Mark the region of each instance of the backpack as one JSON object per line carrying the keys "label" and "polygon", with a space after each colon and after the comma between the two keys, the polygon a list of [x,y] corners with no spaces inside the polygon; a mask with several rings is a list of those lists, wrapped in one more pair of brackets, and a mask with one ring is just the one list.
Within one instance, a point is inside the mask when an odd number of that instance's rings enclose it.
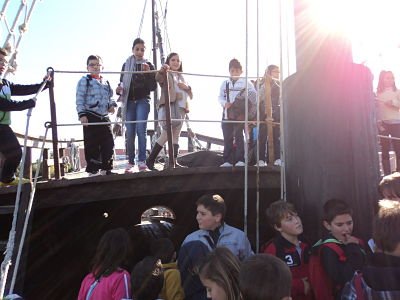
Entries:
{"label": "backpack", "polygon": [[334,293],[339,290],[340,290],[340,286],[335,286],[324,269],[321,260],[321,251],[323,247],[327,247],[333,250],[339,256],[339,261],[343,262],[347,259],[344,251],[338,244],[334,239],[328,239],[324,241],[320,241],[315,245],[313,246],[313,250],[309,262],[309,278],[310,284],[314,292],[315,299],[320,300],[334,300]]}
{"label": "backpack", "polygon": [[[238,95],[236,96],[235,100],[232,104],[232,106],[227,110],[228,120],[245,121],[245,106],[246,104],[245,89],[242,89]],[[248,121],[252,121],[256,120],[257,116],[257,103],[256,94],[254,91],[248,90]],[[229,81],[226,81],[226,92],[228,103],[229,101]]]}

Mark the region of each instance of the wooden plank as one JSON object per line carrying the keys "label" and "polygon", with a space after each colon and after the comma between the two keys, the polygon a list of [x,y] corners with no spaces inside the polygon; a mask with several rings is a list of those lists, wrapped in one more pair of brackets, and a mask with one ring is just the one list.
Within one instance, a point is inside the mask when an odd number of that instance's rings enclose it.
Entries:
{"label": "wooden plank", "polygon": [[[220,189],[243,189],[244,185],[244,168],[235,168],[203,167],[201,168],[186,168],[170,170],[166,170],[158,172],[146,172],[131,174],[125,174],[109,176],[102,176],[83,178],[71,180],[61,180],[38,184],[36,192],[37,204],[37,208],[69,205],[70,204],[85,203],[118,199],[134,198],[183,192],[198,191],[212,191]],[[280,189],[280,173],[279,168],[273,167],[267,167],[261,169],[260,176],[261,188],[266,189],[273,188]],[[253,189],[256,188],[256,167],[249,167],[249,175],[248,186]]]}

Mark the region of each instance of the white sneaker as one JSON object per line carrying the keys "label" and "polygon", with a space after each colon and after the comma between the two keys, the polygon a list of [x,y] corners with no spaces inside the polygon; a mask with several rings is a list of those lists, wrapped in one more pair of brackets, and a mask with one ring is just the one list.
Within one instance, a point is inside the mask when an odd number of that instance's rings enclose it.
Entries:
{"label": "white sneaker", "polygon": [[138,161],[138,166],[139,172],[148,171],[149,171],[151,170],[147,167],[146,162],[142,161],[140,161],[139,163]]}
{"label": "white sneaker", "polygon": [[221,166],[220,164],[220,167],[233,167],[233,165],[232,164],[228,162],[224,162]]}
{"label": "white sneaker", "polygon": [[277,166],[282,166],[282,162],[281,159],[277,159],[276,161],[275,159],[274,165]]}
{"label": "white sneaker", "polygon": [[135,167],[135,165],[131,164],[128,163],[125,169],[124,173],[127,174],[134,173],[136,172]]}
{"label": "white sneaker", "polygon": [[259,160],[258,163],[255,164],[255,166],[264,167],[268,166],[267,165],[267,163],[262,160]]}
{"label": "white sneaker", "polygon": [[245,165],[246,164],[242,161],[238,161],[235,165],[235,167],[244,167]]}
{"label": "white sneaker", "polygon": [[92,177],[99,176],[102,174],[98,171],[96,172],[88,172],[88,177]]}

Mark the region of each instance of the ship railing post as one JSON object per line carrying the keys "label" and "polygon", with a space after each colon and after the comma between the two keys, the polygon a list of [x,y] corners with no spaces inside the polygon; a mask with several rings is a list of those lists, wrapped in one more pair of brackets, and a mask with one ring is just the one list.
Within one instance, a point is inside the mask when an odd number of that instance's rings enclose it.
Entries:
{"label": "ship railing post", "polygon": [[50,103],[51,121],[52,137],[53,149],[54,169],[55,175],[55,179],[60,179],[60,167],[59,160],[58,141],[57,124],[56,111],[56,107],[54,93],[54,80],[55,82],[54,73],[54,69],[50,67],[46,70],[49,72],[52,79],[49,83],[49,93]]}
{"label": "ship railing post", "polygon": [[48,163],[49,155],[49,149],[45,148],[43,153],[42,166],[42,177],[43,179],[48,180],[50,179],[49,172],[49,167]]}
{"label": "ship railing post", "polygon": [[23,177],[29,179],[31,182],[32,180],[32,148],[30,147],[26,147],[25,152],[26,150],[26,155],[24,163],[24,172]]}
{"label": "ship railing post", "polygon": [[[65,167],[67,164],[65,163],[63,159],[62,159],[60,165],[60,174],[61,176],[65,176]],[[64,158],[65,153],[64,148],[60,148],[58,149],[59,151],[59,157],[62,158]]]}
{"label": "ship railing post", "polygon": [[169,165],[167,166],[170,168],[174,168],[175,166],[175,161],[173,145],[172,140],[172,132],[171,115],[169,90],[168,77],[168,72],[165,72],[164,77],[164,84],[162,88],[164,93],[165,98],[165,102],[166,120],[166,125],[168,144]]}

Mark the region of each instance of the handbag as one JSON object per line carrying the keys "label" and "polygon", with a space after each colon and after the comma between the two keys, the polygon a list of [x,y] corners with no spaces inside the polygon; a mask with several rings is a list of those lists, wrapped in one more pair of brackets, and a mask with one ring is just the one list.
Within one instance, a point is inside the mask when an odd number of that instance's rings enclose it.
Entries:
{"label": "handbag", "polygon": [[[115,123],[112,128],[112,132],[114,136],[115,137],[122,136],[122,125],[118,123]],[[116,122],[121,122],[122,120],[122,108],[120,107],[118,107],[116,117]]]}
{"label": "handbag", "polygon": [[[236,97],[234,102],[233,102],[231,107],[227,110],[227,115],[229,120],[243,121],[245,120],[246,102],[246,98],[244,94],[244,90],[242,90]],[[248,119],[251,121],[255,120],[257,112],[257,108],[255,102],[256,101],[251,101],[250,97],[254,96],[253,95],[249,93],[248,110]]]}
{"label": "handbag", "polygon": [[[182,117],[178,103],[176,101],[170,103],[170,109],[171,119],[182,119]],[[158,112],[158,118],[160,125],[162,129],[166,130],[166,110],[165,105],[163,105],[159,107]],[[171,120],[171,126],[174,128],[180,125],[182,121],[176,120]]]}

